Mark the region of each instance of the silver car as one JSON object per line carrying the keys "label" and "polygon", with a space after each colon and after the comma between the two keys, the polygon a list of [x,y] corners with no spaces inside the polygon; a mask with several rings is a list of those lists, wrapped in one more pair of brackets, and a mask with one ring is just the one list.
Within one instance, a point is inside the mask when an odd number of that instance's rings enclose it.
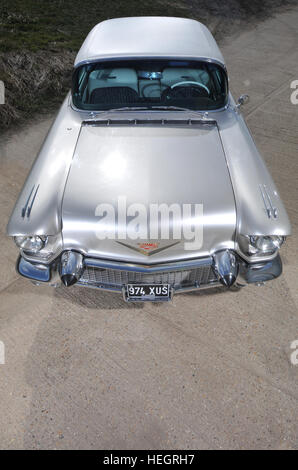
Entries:
{"label": "silver car", "polygon": [[248,97],[243,94],[236,104],[229,91],[227,72],[223,56],[209,30],[199,22],[189,19],[158,17],[138,17],[107,20],[95,26],[84,42],[75,59],[72,89],[65,99],[23,187],[8,224],[7,232],[14,240],[20,251],[16,267],[19,273],[37,284],[91,287],[122,293],[126,301],[168,301],[175,293],[218,286],[230,287],[273,280],[282,273],[282,265],[279,250],[292,230],[281,199],[239,110]]}

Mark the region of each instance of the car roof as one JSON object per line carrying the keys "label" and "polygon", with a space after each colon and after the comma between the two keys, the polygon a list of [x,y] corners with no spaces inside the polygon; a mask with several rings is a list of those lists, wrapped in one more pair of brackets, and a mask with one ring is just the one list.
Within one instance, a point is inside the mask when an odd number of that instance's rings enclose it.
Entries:
{"label": "car roof", "polygon": [[106,20],[96,25],[90,32],[81,47],[75,59],[75,67],[81,64],[107,58],[163,57],[190,58],[201,58],[214,61],[224,65],[224,59],[210,31],[200,22],[190,19],[170,17],[130,17]]}

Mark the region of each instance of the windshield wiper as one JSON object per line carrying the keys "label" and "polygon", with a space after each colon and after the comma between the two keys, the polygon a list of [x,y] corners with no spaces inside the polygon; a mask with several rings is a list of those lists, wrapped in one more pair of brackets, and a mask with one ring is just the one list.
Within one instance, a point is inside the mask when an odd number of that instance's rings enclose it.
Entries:
{"label": "windshield wiper", "polygon": [[198,112],[202,113],[201,111],[197,111],[189,108],[180,107],[171,105],[155,105],[157,106],[152,106],[149,108],[148,106],[148,109],[161,110],[168,110],[181,111],[194,112]]}
{"label": "windshield wiper", "polygon": [[124,111],[137,111],[152,110],[159,111],[157,110],[166,111],[183,111],[197,113],[201,114],[205,114],[205,112],[193,110],[193,109],[181,107],[170,105],[154,105],[152,106],[127,106],[118,108],[114,108],[98,111],[90,111],[90,115],[95,115],[99,113],[113,112]]}
{"label": "windshield wiper", "polygon": [[113,108],[97,111],[92,111],[89,113],[93,114],[110,112],[123,111],[132,111],[143,110],[147,110],[150,108],[146,107],[140,107],[136,106],[132,107],[126,106],[127,107]]}

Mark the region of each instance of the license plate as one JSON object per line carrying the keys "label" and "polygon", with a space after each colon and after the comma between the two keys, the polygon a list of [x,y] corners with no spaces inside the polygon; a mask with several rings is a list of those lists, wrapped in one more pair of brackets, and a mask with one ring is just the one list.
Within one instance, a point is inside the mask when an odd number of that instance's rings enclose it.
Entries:
{"label": "license plate", "polygon": [[166,284],[151,285],[145,284],[128,284],[126,291],[126,300],[145,301],[165,301],[170,300],[171,295],[170,285]]}

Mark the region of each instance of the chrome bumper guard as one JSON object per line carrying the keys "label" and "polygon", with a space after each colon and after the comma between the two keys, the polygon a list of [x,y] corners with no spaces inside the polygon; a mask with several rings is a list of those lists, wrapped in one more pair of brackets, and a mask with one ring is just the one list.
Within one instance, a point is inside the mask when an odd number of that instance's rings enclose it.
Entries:
{"label": "chrome bumper guard", "polygon": [[269,261],[250,264],[248,264],[241,260],[239,264],[239,274],[237,279],[240,283],[243,282],[246,284],[257,284],[272,280],[278,277],[282,274],[282,262],[279,253],[275,258]]}
{"label": "chrome bumper guard", "polygon": [[19,274],[27,278],[37,282],[48,283],[51,279],[51,267],[46,265],[38,264],[34,264],[24,259],[23,257],[19,256],[18,261],[17,259],[16,269]]}

